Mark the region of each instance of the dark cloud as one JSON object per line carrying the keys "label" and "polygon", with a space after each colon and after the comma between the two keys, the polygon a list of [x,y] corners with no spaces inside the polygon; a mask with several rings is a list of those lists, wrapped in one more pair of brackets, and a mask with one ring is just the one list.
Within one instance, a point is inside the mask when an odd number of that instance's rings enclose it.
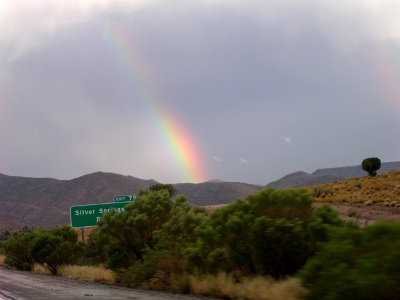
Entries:
{"label": "dark cloud", "polygon": [[[90,9],[71,3],[68,7],[77,16],[59,25],[54,17],[50,23],[35,20],[50,17],[37,8],[37,14],[28,18],[32,23],[31,35],[12,39],[15,30],[0,29],[1,142],[4,146],[0,160],[0,172],[12,175],[69,178],[100,170],[171,182],[183,181],[182,173],[168,151],[156,123],[166,114],[172,114],[194,137],[207,169],[209,178],[265,184],[289,173],[301,170],[311,172],[318,168],[358,164],[366,156],[378,156],[384,161],[397,160],[400,146],[397,138],[400,121],[396,87],[398,66],[390,62],[399,49],[399,39],[390,20],[397,19],[384,0],[380,6],[362,5],[353,0],[349,5],[309,1],[298,5],[296,0],[285,3],[274,1],[256,1],[246,4],[239,1],[228,3],[217,1],[194,2],[180,1],[153,1],[139,8],[132,8],[128,2],[98,7],[91,2]],[[124,53],[110,24],[124,31],[129,40],[132,53]],[[10,12],[20,16],[28,13],[15,7]],[[379,22],[375,14],[386,17],[385,22]]]}

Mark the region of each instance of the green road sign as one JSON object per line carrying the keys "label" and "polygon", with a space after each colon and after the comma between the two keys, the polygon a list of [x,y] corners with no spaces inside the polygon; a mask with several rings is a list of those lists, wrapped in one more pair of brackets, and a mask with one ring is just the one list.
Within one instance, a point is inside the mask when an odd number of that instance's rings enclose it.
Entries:
{"label": "green road sign", "polygon": [[118,212],[125,212],[125,206],[131,202],[119,202],[117,203],[112,203],[94,204],[86,205],[70,206],[70,212],[71,226],[74,228],[86,227],[97,226],[97,223],[100,219],[104,213],[109,211],[113,208]]}
{"label": "green road sign", "polygon": [[130,202],[135,200],[136,199],[136,195],[121,195],[119,196],[114,196],[114,201],[115,203],[120,202]]}

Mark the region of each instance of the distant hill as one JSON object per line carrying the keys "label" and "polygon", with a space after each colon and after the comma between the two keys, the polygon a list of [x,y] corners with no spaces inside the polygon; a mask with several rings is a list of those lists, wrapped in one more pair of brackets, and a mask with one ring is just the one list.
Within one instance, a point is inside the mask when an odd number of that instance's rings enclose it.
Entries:
{"label": "distant hill", "polygon": [[345,179],[345,178],[329,174],[317,176],[318,175],[309,174],[305,172],[299,171],[300,172],[291,173],[276,181],[273,181],[264,187],[273,187],[279,189],[294,187],[309,186],[320,184],[328,183]]}
{"label": "distant hill", "polygon": [[244,199],[249,195],[261,189],[261,187],[259,186],[244,183],[234,182],[220,182],[208,182],[197,184],[183,183],[174,185],[177,190],[179,194],[183,194],[187,196],[190,202],[195,205],[202,206],[218,204],[227,204],[239,198]]}
{"label": "distant hill", "polygon": [[34,178],[11,176],[4,175],[0,176],[0,220],[1,218],[0,226],[4,226],[4,222],[14,228],[18,222],[21,226],[52,226],[70,223],[69,208],[74,205],[104,203],[113,202],[113,195],[134,194],[142,189],[147,188],[156,183],[154,180],[143,180],[130,176],[126,176],[110,173],[98,172],[70,180],[60,180],[48,178]]}
{"label": "distant hill", "polygon": [[[60,180],[49,178],[35,178],[12,176],[0,174],[0,228],[12,228],[28,226],[43,227],[70,224],[69,206],[88,204],[105,203],[113,202],[113,195],[136,194],[141,190],[149,187],[157,183],[156,181],[139,179],[131,176],[125,176],[112,173],[97,172],[69,180]],[[205,206],[230,203],[238,198],[245,199],[248,195],[260,190],[261,186],[237,182],[225,182],[217,180],[197,184],[183,183],[173,185],[179,193],[187,196],[191,204]],[[283,188],[319,185],[342,180],[346,178],[366,176],[366,172],[362,171],[360,166],[320,169],[311,174],[303,172],[295,172],[269,184],[265,187]],[[395,169],[400,169],[400,161],[391,163],[383,163],[378,173],[386,172]]]}
{"label": "distant hill", "polygon": [[[293,187],[310,186],[322,184],[325,184],[350,178],[367,176],[367,172],[362,169],[361,164],[356,166],[330,168],[318,169],[311,174],[302,171],[289,174],[285,176],[278,180],[271,182],[264,187],[272,187],[280,189],[288,188]],[[396,170],[400,169],[400,162],[385,162],[387,163],[382,163],[381,167],[378,171],[378,175],[392,170]]]}
{"label": "distant hill", "polygon": [[[60,180],[48,178],[35,178],[11,176],[0,174],[0,228],[11,228],[27,226],[54,226],[70,223],[70,206],[86,204],[106,203],[113,202],[113,195],[137,194],[141,190],[158,183],[153,180],[144,180],[129,176],[125,176],[112,173],[97,172],[69,180]],[[214,182],[207,182],[198,184],[178,184],[174,185],[179,194],[185,194],[193,205],[225,204],[229,203],[238,198],[243,198],[261,188],[260,187],[242,183]]]}
{"label": "distant hill", "polygon": [[[360,165],[344,167],[331,168],[319,169],[312,173],[312,175],[317,176],[328,175],[332,175],[340,177],[347,179],[350,178],[366,176],[367,172],[363,170],[362,171],[361,163]],[[378,174],[382,174],[392,170],[396,170],[400,169],[400,162],[386,162],[381,164],[381,168],[377,171]]]}

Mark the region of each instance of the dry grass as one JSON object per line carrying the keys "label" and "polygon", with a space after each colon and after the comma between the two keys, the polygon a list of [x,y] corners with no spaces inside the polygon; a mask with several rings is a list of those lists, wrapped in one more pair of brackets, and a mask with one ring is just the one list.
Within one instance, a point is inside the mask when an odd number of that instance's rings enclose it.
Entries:
{"label": "dry grass", "polygon": [[[96,282],[104,282],[112,284],[116,282],[115,275],[112,271],[105,268],[101,265],[99,266],[86,266],[66,265],[59,268],[59,275],[63,277],[74,279],[79,279]],[[42,266],[38,264],[35,264],[33,272],[41,274],[51,274],[49,270],[46,269]]]}
{"label": "dry grass", "polygon": [[84,241],[86,244],[89,240],[90,235],[91,235],[97,231],[98,231],[98,227],[89,227],[87,228],[81,228],[75,229],[78,235],[78,241],[82,241],[82,232],[83,230],[84,237]]}
{"label": "dry grass", "polygon": [[99,282],[114,283],[116,282],[115,275],[111,270],[107,269],[101,265],[99,266],[62,266],[59,271],[60,275],[67,278],[76,279],[81,279],[91,281]]}
{"label": "dry grass", "polygon": [[332,183],[313,186],[307,188],[311,195],[315,195],[317,191],[321,192],[319,196],[313,198],[319,202],[343,202],[352,203],[358,205],[396,206],[400,208],[400,170],[394,170],[383,174],[372,177],[369,176],[354,178]]}
{"label": "dry grass", "polygon": [[258,300],[299,300],[300,294],[304,292],[304,288],[302,287],[299,279],[295,278],[279,281],[275,281],[270,278],[260,276],[251,278],[246,278],[241,282],[236,282],[233,277],[227,274],[221,273],[217,275],[209,275],[199,278],[192,276],[189,277],[190,291],[195,294],[222,297],[235,299]]}
{"label": "dry grass", "polygon": [[41,274],[45,274],[49,275],[52,273],[49,270],[45,269],[42,265],[35,263],[34,265],[33,272],[36,273]]}
{"label": "dry grass", "polygon": [[4,261],[6,256],[2,254],[0,254],[0,266],[3,266],[4,265]]}

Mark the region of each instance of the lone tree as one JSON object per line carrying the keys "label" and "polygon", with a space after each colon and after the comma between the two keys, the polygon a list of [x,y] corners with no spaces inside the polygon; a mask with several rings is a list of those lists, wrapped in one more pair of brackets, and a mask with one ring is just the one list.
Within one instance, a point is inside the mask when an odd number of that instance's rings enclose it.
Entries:
{"label": "lone tree", "polygon": [[381,163],[380,159],[375,157],[370,157],[372,158],[367,158],[362,161],[362,169],[367,172],[371,176],[376,176],[377,174],[376,170],[380,169],[381,165]]}

